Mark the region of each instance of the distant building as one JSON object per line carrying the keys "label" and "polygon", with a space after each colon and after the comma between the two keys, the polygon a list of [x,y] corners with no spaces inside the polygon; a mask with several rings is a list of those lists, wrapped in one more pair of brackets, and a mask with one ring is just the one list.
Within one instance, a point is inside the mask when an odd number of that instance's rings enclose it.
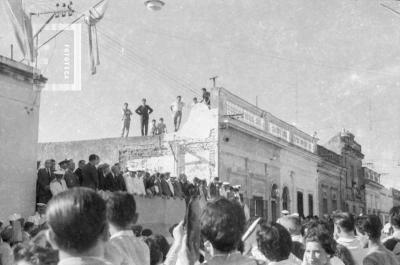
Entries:
{"label": "distant building", "polygon": [[355,214],[365,213],[366,206],[365,197],[365,187],[364,178],[362,170],[362,160],[364,156],[361,149],[361,145],[354,140],[355,136],[351,133],[347,131],[339,133],[329,140],[325,147],[339,154],[343,157],[343,165],[346,169],[345,184],[345,188],[346,192],[344,200],[345,202],[344,209]]}
{"label": "distant building", "polygon": [[391,188],[393,199],[393,206],[400,206],[400,190],[393,188]]}
{"label": "distant building", "polygon": [[317,148],[317,153],[321,160],[318,163],[318,186],[319,208],[319,215],[330,214],[334,211],[340,210],[343,211],[344,209],[344,201],[346,194],[345,178],[346,176],[346,168],[342,166],[342,157],[338,154],[322,146],[318,145]]}
{"label": "distant building", "polygon": [[366,213],[369,214],[375,214],[380,215],[381,211],[381,192],[383,188],[384,190],[384,186],[380,184],[380,174],[377,172],[371,169],[366,167],[362,167],[363,174],[364,174],[366,197]]}
{"label": "distant building", "polygon": [[317,187],[317,166],[319,159],[315,152],[317,139],[286,122],[246,101],[223,88],[218,88],[213,91],[214,98],[211,100],[217,104],[219,116],[219,129],[218,174],[221,180],[229,182],[234,185],[241,185],[243,190],[243,197],[250,207],[251,216],[261,216],[274,221],[280,216],[281,210],[285,209],[292,213],[298,212],[300,216],[317,215],[319,210]]}
{"label": "distant building", "polygon": [[26,216],[34,213],[36,200],[35,195],[37,168],[37,152],[38,130],[40,99],[41,90],[47,80],[34,68],[7,58],[0,55],[0,141],[1,145],[0,152],[0,157],[1,161],[0,166],[0,201],[2,202],[0,216],[0,220],[6,220],[5,218],[11,214],[16,213]]}
{"label": "distant building", "polygon": [[380,216],[382,220],[382,223],[385,224],[389,222],[389,212],[390,210],[393,206],[393,198],[392,191],[389,189],[385,187],[380,190],[380,207],[379,205],[380,212]]}

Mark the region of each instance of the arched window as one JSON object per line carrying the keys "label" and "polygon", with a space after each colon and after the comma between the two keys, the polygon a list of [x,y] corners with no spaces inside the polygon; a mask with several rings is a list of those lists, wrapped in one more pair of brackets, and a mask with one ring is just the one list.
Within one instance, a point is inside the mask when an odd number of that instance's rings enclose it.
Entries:
{"label": "arched window", "polygon": [[289,212],[289,201],[290,203],[289,196],[289,191],[288,187],[285,186],[283,189],[282,196],[282,209],[284,210],[288,210]]}

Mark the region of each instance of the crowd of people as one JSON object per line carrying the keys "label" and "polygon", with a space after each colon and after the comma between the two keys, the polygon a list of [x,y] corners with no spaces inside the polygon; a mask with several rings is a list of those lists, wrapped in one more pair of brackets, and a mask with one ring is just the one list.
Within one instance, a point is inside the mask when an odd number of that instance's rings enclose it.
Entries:
{"label": "crowd of people", "polygon": [[120,190],[108,194],[96,192],[94,189],[78,187],[58,193],[38,212],[39,223],[29,217],[27,221],[16,215],[11,216],[8,224],[1,224],[0,256],[2,265],[18,264],[23,265],[122,264],[164,265],[219,264],[255,265],[260,264],[283,265],[362,265],[398,265],[400,261],[400,206],[394,207],[390,212],[390,220],[391,230],[384,230],[380,218],[375,215],[367,215],[355,216],[346,212],[338,212],[322,218],[314,217],[301,221],[298,215],[285,212],[276,222],[267,222],[260,218],[247,220],[242,205],[236,200],[220,196],[209,200],[198,215],[187,214],[197,220],[185,219],[170,228],[171,238],[170,243],[164,235],[154,234],[148,229],[143,229],[137,224],[138,216],[134,195]]}
{"label": "crowd of people", "polygon": [[[314,216],[305,218],[285,210],[276,222],[268,222],[258,217],[250,217],[243,202],[240,187],[231,185],[216,178],[210,183],[196,178],[190,183],[184,174],[176,178],[167,173],[150,173],[143,171],[122,171],[119,164],[99,164],[101,158],[94,154],[89,156],[89,162],[79,161],[77,170],[72,160],[62,160],[56,170],[54,159],[47,160],[44,167],[38,170],[37,213],[25,219],[17,213],[10,216],[8,222],[0,223],[0,265],[51,265],[56,264],[67,265],[112,264],[155,265],[226,264],[248,265],[252,264],[293,265],[400,265],[400,206],[393,207],[390,213],[389,227],[384,227],[379,217],[375,215],[364,215],[356,216],[347,212],[337,212],[320,217]],[[161,196],[165,198],[185,199],[187,210],[181,221],[170,228],[170,236],[157,234],[137,223],[139,214],[136,210],[135,196]],[[193,202],[202,199],[204,203],[195,208]]]}
{"label": "crowd of people", "polygon": [[[147,136],[148,132],[149,122],[151,113],[153,113],[153,109],[147,104],[147,101],[144,97],[142,100],[142,104],[136,108],[135,112],[140,118],[140,128],[142,136]],[[183,109],[185,106],[181,96],[177,96],[176,100],[170,106],[170,110],[173,116],[174,130],[176,132],[179,130],[182,118]],[[124,102],[124,106],[122,110],[122,117],[123,125],[121,137],[128,137],[130,128],[131,121],[131,117],[133,113],[129,108],[129,104]],[[158,124],[156,119],[152,119],[150,131],[151,135],[159,135],[167,133],[167,127],[162,116],[161,118],[160,116]],[[193,106],[199,103],[203,103],[210,108],[211,103],[210,99],[211,97],[210,93],[206,88],[202,88],[202,98],[199,102],[196,96],[193,99]]]}
{"label": "crowd of people", "polygon": [[131,170],[128,168],[122,169],[118,162],[112,165],[106,163],[100,164],[100,156],[93,154],[89,156],[88,164],[85,160],[79,160],[77,169],[75,162],[71,159],[66,159],[58,163],[58,168],[56,168],[56,161],[53,159],[46,160],[43,168],[38,169],[36,196],[36,202],[46,204],[52,197],[65,190],[77,187],[87,187],[92,189],[110,192],[119,191],[126,191],[131,194],[141,196],[150,197],[159,196],[165,198],[174,198],[183,199],[187,198],[194,193],[199,195],[205,200],[216,197],[223,196],[227,198],[240,197],[240,185],[233,186],[226,182],[220,182],[218,177],[208,184],[206,180],[195,178],[190,182],[186,175],[173,176],[168,172],[159,173],[161,172],[150,173],[144,170]]}

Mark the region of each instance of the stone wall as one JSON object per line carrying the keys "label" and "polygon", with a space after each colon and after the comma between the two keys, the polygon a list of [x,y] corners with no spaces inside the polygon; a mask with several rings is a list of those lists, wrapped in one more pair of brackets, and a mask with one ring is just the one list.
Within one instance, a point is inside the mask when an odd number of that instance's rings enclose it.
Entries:
{"label": "stone wall", "polygon": [[[40,100],[40,89],[45,79],[40,76],[33,76],[32,72],[36,74],[36,70],[21,63],[16,62],[0,56],[0,141],[1,145],[0,152],[0,200],[1,204],[0,219],[5,220],[11,213],[19,213],[23,215],[31,215],[34,211],[35,207],[36,167],[36,161],[38,134],[38,127]],[[34,84],[33,79],[36,79],[38,83]]]}

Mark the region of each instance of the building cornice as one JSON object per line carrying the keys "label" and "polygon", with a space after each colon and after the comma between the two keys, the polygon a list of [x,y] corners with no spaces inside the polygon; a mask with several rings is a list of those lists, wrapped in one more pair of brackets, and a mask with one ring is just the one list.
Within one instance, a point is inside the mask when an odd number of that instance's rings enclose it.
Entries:
{"label": "building cornice", "polygon": [[10,59],[0,55],[0,72],[1,74],[10,76],[23,81],[31,82],[32,84],[40,86],[47,82],[47,79],[42,75],[38,69],[16,61]]}
{"label": "building cornice", "polygon": [[283,149],[290,151],[305,157],[315,162],[319,162],[319,157],[315,154],[307,151],[299,147],[295,146],[295,145],[284,140],[267,133],[261,130],[254,128],[249,129],[247,125],[243,124],[240,121],[232,120],[228,123],[222,123],[221,122],[222,126],[227,126],[227,128],[232,128],[254,137],[272,144]]}

